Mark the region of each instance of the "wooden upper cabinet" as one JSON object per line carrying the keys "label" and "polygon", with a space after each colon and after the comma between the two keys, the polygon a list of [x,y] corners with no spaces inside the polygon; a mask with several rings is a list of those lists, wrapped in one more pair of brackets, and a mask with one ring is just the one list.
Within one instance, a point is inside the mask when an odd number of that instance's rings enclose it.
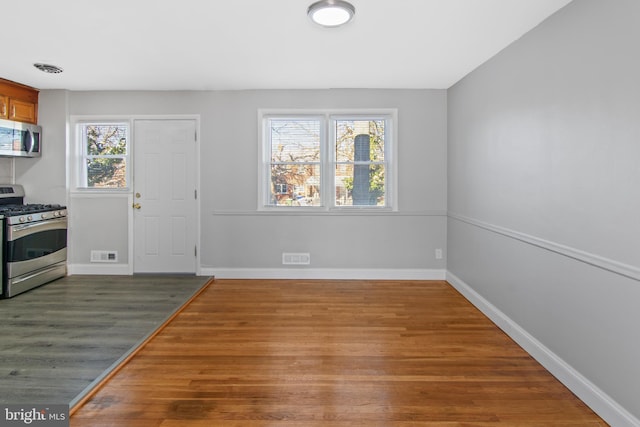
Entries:
{"label": "wooden upper cabinet", "polygon": [[0,119],[6,119],[8,118],[9,108],[9,100],[7,96],[1,95],[0,96]]}
{"label": "wooden upper cabinet", "polygon": [[19,121],[37,124],[36,112],[37,110],[37,104],[31,103],[31,102],[14,99],[10,99],[9,104],[9,119]]}
{"label": "wooden upper cabinet", "polygon": [[0,78],[0,118],[7,118],[13,120],[37,124],[38,102],[38,90],[31,87]]}

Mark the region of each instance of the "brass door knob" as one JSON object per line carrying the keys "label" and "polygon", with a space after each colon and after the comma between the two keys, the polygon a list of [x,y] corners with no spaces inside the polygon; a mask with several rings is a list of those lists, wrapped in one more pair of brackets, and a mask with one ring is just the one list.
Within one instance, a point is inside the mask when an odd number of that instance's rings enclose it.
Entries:
{"label": "brass door knob", "polygon": [[141,209],[141,205],[138,203],[133,203],[132,207],[135,209]]}

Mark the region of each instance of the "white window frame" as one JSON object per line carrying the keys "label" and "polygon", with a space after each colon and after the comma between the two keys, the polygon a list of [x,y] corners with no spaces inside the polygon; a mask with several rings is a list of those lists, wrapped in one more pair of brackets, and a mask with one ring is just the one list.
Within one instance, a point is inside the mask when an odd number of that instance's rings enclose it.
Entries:
{"label": "white window frame", "polygon": [[[312,110],[288,109],[258,109],[259,144],[258,181],[258,211],[271,212],[344,212],[385,212],[398,210],[397,197],[398,197],[397,182],[398,167],[397,160],[398,141],[397,134],[397,109],[387,108],[383,109],[334,109]],[[270,137],[267,124],[269,119],[273,118],[296,119],[317,119],[321,120],[320,135],[320,144],[321,206],[278,206],[269,204],[271,176],[270,163]],[[335,132],[334,120],[368,120],[371,119],[385,119],[385,206],[373,206],[369,205],[355,206],[340,206],[335,204],[335,169],[336,165],[335,150],[336,137]]]}
{"label": "white window frame", "polygon": [[[132,178],[132,124],[130,119],[110,118],[81,118],[73,121],[75,132],[75,138],[74,142],[75,150],[75,172],[73,175],[73,189],[84,192],[94,192],[105,193],[112,192],[116,193],[129,192],[132,186],[131,180]],[[127,146],[125,155],[114,155],[113,158],[124,158],[126,167],[125,174],[126,186],[118,188],[112,187],[108,188],[102,187],[88,187],[87,162],[91,157],[103,157],[107,158],[111,156],[93,156],[88,154],[84,134],[87,125],[126,125],[127,130],[126,134]]]}

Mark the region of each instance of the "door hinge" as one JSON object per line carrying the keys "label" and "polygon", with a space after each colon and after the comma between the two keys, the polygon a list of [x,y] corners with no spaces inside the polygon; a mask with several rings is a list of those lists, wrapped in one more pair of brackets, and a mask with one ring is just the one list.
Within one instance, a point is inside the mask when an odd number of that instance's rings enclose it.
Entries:
{"label": "door hinge", "polygon": [[197,131],[194,131],[194,142],[197,142]]}
{"label": "door hinge", "polygon": [[194,189],[194,199],[198,200],[197,199],[198,197],[197,193],[197,189]]}
{"label": "door hinge", "polygon": [[194,256],[197,257],[197,246],[195,246],[194,249]]}

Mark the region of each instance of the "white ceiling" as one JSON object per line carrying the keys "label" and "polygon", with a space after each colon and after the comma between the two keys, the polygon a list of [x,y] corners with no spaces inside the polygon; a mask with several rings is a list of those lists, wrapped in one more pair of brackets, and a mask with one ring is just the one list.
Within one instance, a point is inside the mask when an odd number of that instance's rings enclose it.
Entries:
{"label": "white ceiling", "polygon": [[[99,90],[133,89],[162,90],[365,88],[447,88],[571,1],[569,0],[350,0],[356,9],[355,19],[345,27],[329,29],[313,25],[305,14],[312,0],[15,0],[3,2],[1,9],[3,40],[0,76],[42,89]],[[46,74],[32,67],[35,62],[51,63],[64,68],[63,74]]]}

